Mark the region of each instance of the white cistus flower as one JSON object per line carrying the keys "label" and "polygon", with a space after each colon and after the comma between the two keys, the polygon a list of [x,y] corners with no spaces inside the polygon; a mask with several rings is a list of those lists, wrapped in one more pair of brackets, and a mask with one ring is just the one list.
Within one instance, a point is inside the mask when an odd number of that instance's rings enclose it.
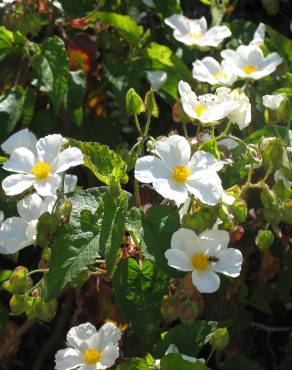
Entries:
{"label": "white cistus flower", "polygon": [[175,14],[170,17],[165,19],[165,23],[169,26],[174,30],[173,35],[176,40],[190,46],[195,45],[201,47],[216,47],[226,38],[231,36],[231,30],[226,26],[217,26],[213,27],[208,30],[207,23],[205,17],[198,19],[190,19],[180,14]]}
{"label": "white cistus flower", "polygon": [[[170,344],[165,353],[165,357],[166,356],[169,354],[180,354],[183,359],[192,363],[201,362],[201,363],[205,363],[205,359],[201,358],[202,359],[197,359],[197,358],[185,355],[180,353],[178,349],[174,344]],[[159,370],[160,368],[160,364],[161,360],[155,360],[155,365]]]}
{"label": "white cistus flower", "polygon": [[112,323],[106,323],[97,331],[93,325],[89,323],[85,323],[70,329],[67,335],[67,341],[70,348],[59,350],[55,356],[55,369],[58,370],[97,370],[106,369],[112,367],[119,356],[119,351],[118,342],[121,337],[121,331],[117,326]]}
{"label": "white cistus flower", "polygon": [[164,71],[146,71],[147,78],[152,87],[156,90],[157,90],[165,84],[167,80],[167,73]]}
{"label": "white cistus flower", "polygon": [[1,224],[0,233],[0,253],[5,254],[13,254],[26,247],[36,243],[37,227],[38,220],[41,215],[46,212],[51,212],[55,201],[54,197],[41,198],[38,194],[34,193],[17,202],[17,209],[20,217],[12,217],[7,219]]}
{"label": "white cistus flower", "polygon": [[241,78],[248,79],[253,79],[257,80],[266,77],[272,73],[276,70],[277,66],[281,64],[283,60],[278,53],[274,52],[270,53],[266,58],[263,53],[263,52],[259,46],[255,45],[241,45],[235,50],[228,49],[222,51],[221,56],[231,65],[234,74]]}
{"label": "white cistus flower", "polygon": [[[33,186],[39,195],[44,196],[54,196],[59,188],[61,183],[62,173],[72,167],[83,164],[83,155],[79,148],[72,147],[62,150],[65,140],[61,135],[57,134],[49,135],[41,139],[37,140],[34,135],[27,130],[22,130],[6,140],[1,147],[6,153],[10,154],[10,158],[3,164],[3,168],[8,171],[18,173],[9,176],[4,179],[2,183],[2,187],[5,193],[10,196],[20,194],[26,190]],[[22,140],[22,146],[18,145]]]}
{"label": "white cistus flower", "polygon": [[225,88],[219,88],[216,90],[216,94],[218,97],[218,99],[222,99],[222,101],[233,102],[234,108],[227,116],[231,122],[238,125],[241,130],[248,126],[251,122],[251,105],[249,100],[247,96],[244,92],[239,89],[232,90],[224,87]]}
{"label": "white cistus flower", "polygon": [[283,101],[285,100],[285,95],[283,94],[278,94],[274,95],[264,95],[262,99],[263,99],[263,105],[267,108],[274,110],[278,109]]}
{"label": "white cistus flower", "polygon": [[250,45],[255,45],[260,46],[264,45],[265,39],[265,37],[266,27],[264,23],[259,23],[258,27],[257,28],[254,33],[253,38],[253,39],[250,43]]}
{"label": "white cistus flower", "polygon": [[232,72],[232,68],[227,61],[222,61],[221,66],[213,57],[206,57],[201,60],[197,60],[193,63],[193,67],[192,74],[194,78],[202,82],[206,82],[212,85],[227,85],[229,86],[233,84],[237,78]]}
{"label": "white cistus flower", "polygon": [[169,266],[182,271],[188,271],[192,272],[192,282],[201,293],[211,293],[216,291],[219,287],[220,283],[220,279],[217,273],[221,273],[233,277],[239,276],[243,259],[240,251],[233,248],[228,248],[229,239],[229,232],[214,229],[205,231],[198,236],[193,230],[182,228],[173,234],[171,241],[171,248],[165,252],[165,257],[167,258]]}
{"label": "white cistus flower", "polygon": [[237,103],[234,102],[234,100],[218,99],[217,95],[212,94],[208,94],[197,96],[195,92],[191,88],[189,84],[183,81],[179,81],[178,88],[180,95],[183,109],[188,116],[194,119],[196,119],[203,123],[207,123],[216,121],[224,118],[236,108],[237,108]]}
{"label": "white cistus flower", "polygon": [[152,155],[148,155],[138,159],[135,168],[135,178],[142,183],[152,183],[155,190],[165,198],[174,200],[178,206],[186,201],[189,193],[193,194],[195,198],[199,199],[203,203],[210,205],[216,205],[221,199],[223,190],[220,178],[217,173],[223,166],[222,161],[217,161],[212,154],[202,151],[198,151],[192,155],[190,145],[184,137],[178,135],[174,135],[167,138],[164,138],[156,142],[155,149],[156,156]]}

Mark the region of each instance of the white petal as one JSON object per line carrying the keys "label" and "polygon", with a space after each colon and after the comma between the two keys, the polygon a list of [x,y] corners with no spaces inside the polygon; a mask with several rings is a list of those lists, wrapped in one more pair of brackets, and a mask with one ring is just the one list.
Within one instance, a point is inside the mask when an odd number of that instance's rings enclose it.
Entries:
{"label": "white petal", "polygon": [[206,241],[206,247],[208,244],[208,255],[212,255],[212,254],[222,250],[226,250],[228,246],[230,239],[229,233],[227,231],[223,230],[210,229],[203,232],[199,235],[199,239]]}
{"label": "white petal", "polygon": [[114,365],[114,364],[116,360],[119,356],[119,350],[118,346],[113,344],[114,343],[110,343],[110,344],[106,346],[102,353],[100,361],[101,365],[102,365],[108,368]]}
{"label": "white petal", "polygon": [[183,184],[178,183],[171,179],[157,179],[153,182],[153,186],[155,190],[165,198],[167,199],[174,200],[177,206],[185,202],[188,196],[187,187]]}
{"label": "white petal", "polygon": [[225,139],[221,139],[218,143],[220,145],[224,145],[227,149],[231,150],[235,148],[239,145],[234,139],[226,138]]}
{"label": "white petal", "polygon": [[189,256],[181,250],[172,248],[167,250],[166,250],[164,254],[168,261],[168,265],[176,269],[183,271],[192,271],[193,269]]}
{"label": "white petal", "polygon": [[64,186],[64,192],[65,194],[70,193],[75,191],[77,185],[78,179],[76,175],[67,175],[66,173],[65,177]]}
{"label": "white petal", "polygon": [[6,161],[3,165],[3,168],[8,171],[21,173],[30,174],[31,174],[32,167],[34,166],[36,160],[34,154],[28,149],[23,147],[19,147],[12,152],[11,155],[10,159]]}
{"label": "white petal", "polygon": [[7,219],[2,223],[0,231],[0,253],[5,254],[13,254],[27,246],[31,245],[33,243],[31,240],[27,240],[26,234],[27,224],[25,221],[18,217],[13,217]]}
{"label": "white petal", "polygon": [[195,270],[192,273],[192,282],[201,293],[212,293],[219,289],[220,283],[220,279],[218,275],[214,272],[210,270],[206,270],[202,272],[197,272],[199,271]]}
{"label": "white petal", "polygon": [[228,205],[232,205],[234,203],[235,199],[235,197],[229,194],[225,191],[223,191],[222,198],[222,202]]}
{"label": "white petal", "polygon": [[192,156],[188,166],[190,167],[191,173],[193,173],[197,171],[205,170],[212,171],[218,171],[222,169],[224,165],[223,162],[219,161],[210,153],[202,151],[196,151]]}
{"label": "white petal", "polygon": [[279,108],[282,102],[285,100],[285,96],[282,94],[278,94],[276,95],[267,95],[263,96],[263,105],[266,107],[274,110]]}
{"label": "white petal", "polygon": [[37,193],[42,196],[54,196],[59,188],[61,183],[61,179],[60,175],[56,174],[49,176],[48,178],[44,180],[38,180],[37,178],[34,184],[34,187]]}
{"label": "white petal", "polygon": [[102,351],[109,343],[116,344],[121,338],[122,331],[115,325],[114,324],[109,322],[102,325],[98,332],[101,338],[100,345],[101,346],[100,350]]}
{"label": "white petal", "polygon": [[24,147],[28,149],[34,153],[36,152],[36,144],[37,140],[34,134],[27,129],[27,128],[20,131],[19,131],[8,138],[1,146],[2,150],[8,154],[11,154],[16,148],[20,147]]}
{"label": "white petal", "polygon": [[83,362],[82,355],[74,349],[70,348],[66,349],[60,350],[56,353],[55,358],[55,369],[58,370],[69,370],[78,368]]}
{"label": "white petal", "polygon": [[169,170],[164,166],[162,161],[158,158],[153,156],[148,155],[138,159],[136,162],[135,169],[135,178],[139,181],[143,183],[152,183],[158,178],[167,178],[171,175],[170,174]]}
{"label": "white petal", "polygon": [[54,164],[58,157],[64,143],[64,138],[59,134],[52,134],[54,135],[49,135],[43,138],[39,139],[36,145],[38,156],[38,161],[46,162],[47,163]]}
{"label": "white petal", "polygon": [[171,248],[173,249],[177,249],[182,251],[187,255],[189,259],[196,253],[200,252],[201,241],[194,231],[185,228],[181,228],[175,232],[172,236],[171,243]]}
{"label": "white petal", "polygon": [[223,192],[221,181],[219,177],[216,172],[209,171],[211,172],[205,174],[201,177],[196,177],[195,178],[196,174],[188,180],[187,185],[187,190],[191,193],[204,204],[213,205],[217,204],[221,200]]}
{"label": "white petal", "polygon": [[56,172],[59,173],[63,172],[67,170],[72,167],[74,167],[80,165],[84,163],[83,156],[83,154],[80,149],[79,149],[75,147],[70,147],[72,148],[68,148],[61,152]]}
{"label": "white petal", "polygon": [[219,261],[215,263],[214,270],[217,272],[219,272],[232,277],[236,277],[240,275],[241,268],[243,259],[242,254],[238,249],[230,248],[228,248],[220,251],[215,255],[219,260]]}
{"label": "white petal", "polygon": [[147,78],[153,88],[157,90],[165,84],[167,80],[167,73],[164,71],[146,71]]}
{"label": "white petal", "polygon": [[34,178],[32,175],[18,174],[14,174],[16,175],[11,175],[5,178],[2,183],[2,187],[6,195],[7,195],[11,196],[20,194],[31,187],[34,183]]}
{"label": "white petal", "polygon": [[178,30],[181,34],[188,33],[189,31],[188,27],[187,18],[184,16],[179,14],[175,14],[170,17],[166,18],[165,18],[164,22],[169,26],[175,30]]}
{"label": "white petal", "polygon": [[172,169],[176,166],[181,165],[187,165],[189,161],[191,152],[190,145],[186,139],[182,136],[178,135],[173,135],[171,136],[160,140],[156,142],[155,149],[159,156],[163,161],[165,165]]}
{"label": "white petal", "polygon": [[88,322],[87,323],[81,324],[78,326],[72,327],[69,331],[67,335],[67,342],[68,342],[70,346],[81,351],[87,349],[87,345],[86,342],[90,340],[90,339],[94,334],[98,334],[96,329],[93,325]]}
{"label": "white petal", "polygon": [[29,195],[17,202],[17,209],[19,214],[24,220],[29,221],[34,220],[39,218],[41,214],[41,210],[43,202],[43,200],[39,195],[34,193],[34,194]]}

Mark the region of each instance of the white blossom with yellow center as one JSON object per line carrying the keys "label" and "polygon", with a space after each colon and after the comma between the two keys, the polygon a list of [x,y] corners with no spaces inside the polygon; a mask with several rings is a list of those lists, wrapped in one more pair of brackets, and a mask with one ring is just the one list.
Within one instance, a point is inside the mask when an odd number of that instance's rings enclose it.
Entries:
{"label": "white blossom with yellow center", "polygon": [[183,81],[179,81],[178,88],[181,98],[182,106],[186,114],[190,117],[198,120],[203,123],[207,123],[216,121],[224,118],[238,107],[238,103],[232,99],[228,100],[223,100],[219,98],[214,94],[207,94],[199,96],[192,90],[189,84]]}
{"label": "white blossom with yellow center", "polygon": [[79,165],[83,163],[83,155],[79,148],[72,147],[62,150],[65,140],[60,134],[49,135],[41,139],[37,140],[35,136],[26,129],[24,129],[9,137],[1,146],[6,153],[10,154],[10,158],[4,163],[3,168],[8,171],[18,173],[9,176],[4,179],[2,183],[2,187],[5,193],[10,196],[20,194],[26,190],[33,186],[39,195],[44,196],[54,196],[59,188],[61,183],[61,174],[70,168]]}
{"label": "white blossom with yellow center", "polygon": [[205,231],[199,235],[190,229],[181,228],[173,234],[171,241],[171,248],[165,252],[165,257],[167,258],[169,266],[179,270],[192,273],[192,282],[201,293],[211,293],[216,291],[219,287],[220,283],[220,279],[217,273],[221,273],[228,276],[235,277],[239,276],[241,270],[242,260],[242,255],[239,250],[232,248],[228,248],[229,239],[229,232],[214,229]]}
{"label": "white blossom with yellow center", "polygon": [[112,367],[119,356],[119,351],[118,342],[121,338],[121,331],[117,326],[112,323],[106,323],[97,331],[93,325],[89,323],[85,323],[78,326],[71,328],[67,335],[67,341],[70,347],[66,349],[57,351],[55,358],[55,370],[62,370],[80,369],[85,370],[102,370]]}
{"label": "white blossom with yellow center", "polygon": [[232,72],[237,76],[241,78],[248,79],[253,79],[257,80],[265,77],[269,75],[275,71],[278,65],[280,65],[283,61],[279,54],[275,52],[270,53],[269,55],[265,57],[260,47],[256,44],[251,44],[249,45],[241,45],[235,50],[228,49],[221,52],[221,56],[228,62],[232,69]]}
{"label": "white blossom with yellow center", "polygon": [[229,86],[233,84],[237,78],[232,71],[232,67],[230,67],[229,63],[225,61],[222,61],[221,66],[213,57],[206,57],[201,60],[196,60],[193,64],[193,69],[192,74],[194,78],[200,81],[208,83],[211,85],[227,85]]}
{"label": "white blossom with yellow center", "polygon": [[165,19],[165,23],[174,30],[173,33],[174,38],[180,42],[184,43],[185,45],[203,47],[216,47],[226,38],[231,36],[231,30],[226,26],[214,26],[208,30],[207,22],[204,16],[199,19],[190,19],[180,14],[175,14]]}
{"label": "white blossom with yellow center", "polygon": [[217,173],[223,166],[222,162],[216,160],[212,154],[202,151],[198,151],[192,155],[190,145],[184,137],[178,135],[174,135],[167,138],[164,138],[156,142],[155,149],[155,155],[148,155],[138,159],[135,168],[135,176],[137,180],[143,183],[152,183],[155,190],[164,197],[175,201],[178,206],[187,200],[189,193],[194,195],[195,198],[206,204],[213,205],[219,202],[222,197],[223,190],[220,178]]}

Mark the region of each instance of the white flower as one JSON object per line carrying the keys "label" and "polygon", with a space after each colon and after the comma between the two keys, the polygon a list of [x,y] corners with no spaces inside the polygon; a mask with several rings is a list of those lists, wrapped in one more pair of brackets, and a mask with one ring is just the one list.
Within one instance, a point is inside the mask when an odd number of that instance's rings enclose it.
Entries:
{"label": "white flower", "polygon": [[180,81],[178,87],[181,98],[182,105],[185,112],[189,117],[196,119],[203,123],[207,123],[219,120],[225,117],[237,107],[237,103],[233,100],[222,99],[218,99],[217,95],[208,94],[197,96],[188,83]]}
{"label": "white flower", "polygon": [[201,60],[196,60],[193,64],[193,70],[192,72],[193,78],[203,82],[206,82],[212,85],[232,85],[235,81],[237,77],[233,74],[232,69],[227,61],[222,61],[221,66],[213,57],[206,57]]}
{"label": "white flower", "polygon": [[260,46],[264,45],[264,43],[266,27],[264,23],[259,23],[259,24],[253,36],[253,40],[250,43],[250,45],[255,45]]}
{"label": "white flower", "polygon": [[285,100],[285,95],[281,94],[278,94],[274,95],[264,95],[262,99],[263,99],[263,105],[268,108],[274,110],[278,109],[283,101]]}
{"label": "white flower", "polygon": [[233,69],[233,73],[239,77],[247,79],[253,79],[257,80],[267,76],[275,71],[278,65],[282,63],[283,60],[278,53],[274,52],[265,57],[260,47],[256,45],[240,45],[236,50],[232,50],[228,49],[221,52],[222,57],[231,64]]}
{"label": "white flower", "polygon": [[46,212],[51,212],[56,199],[52,197],[47,197],[43,199],[38,195],[34,193],[17,202],[17,209],[20,217],[12,217],[5,220],[2,224],[0,230],[0,253],[5,254],[12,254],[30,245],[34,245],[36,241],[38,220],[41,215]]}
{"label": "white flower", "polygon": [[12,4],[16,1],[14,0],[1,0],[0,3],[0,8],[3,8],[10,4]]}
{"label": "white flower", "polygon": [[228,248],[229,239],[229,232],[214,229],[205,231],[198,236],[193,230],[181,228],[173,234],[171,241],[171,248],[166,251],[165,255],[170,266],[182,271],[192,271],[192,279],[193,283],[201,293],[211,293],[216,291],[219,287],[220,283],[220,279],[217,272],[233,277],[239,276],[241,270],[242,260],[242,255],[239,250],[232,248]]}
{"label": "white flower", "polygon": [[93,325],[89,323],[85,323],[71,328],[67,335],[67,341],[71,348],[57,351],[55,358],[55,370],[69,370],[73,369],[88,370],[95,370],[106,369],[112,367],[119,356],[119,351],[118,342],[121,337],[121,332],[119,328],[112,323],[106,323],[97,331]]}
{"label": "white flower", "polygon": [[167,80],[167,73],[163,71],[146,71],[147,78],[153,88],[157,90],[165,84]]}
{"label": "white flower", "polygon": [[[23,129],[22,131],[14,135],[2,144],[2,149],[11,154],[10,158],[3,164],[3,168],[8,171],[14,172],[18,173],[5,178],[2,183],[2,188],[7,195],[16,195],[21,193],[33,186],[39,195],[46,196],[55,195],[61,184],[61,174],[70,168],[79,165],[83,163],[83,155],[79,148],[71,147],[61,151],[65,140],[60,134],[49,135],[37,141],[34,135]],[[19,147],[19,142],[23,136],[23,144]]]}
{"label": "white flower", "polygon": [[[178,349],[174,344],[170,344],[168,348],[165,353],[165,356],[169,354],[180,354],[183,359],[192,363],[201,362],[201,363],[205,363],[205,359],[202,358],[200,359],[182,354],[181,355]],[[160,360],[155,360],[155,365],[159,370],[160,368]]]}
{"label": "white flower", "polygon": [[191,149],[189,143],[184,137],[178,135],[174,135],[156,142],[155,149],[158,156],[148,155],[138,159],[135,168],[135,178],[142,183],[152,183],[155,190],[164,197],[175,201],[178,206],[187,200],[188,193],[192,194],[203,203],[210,205],[216,205],[221,199],[223,190],[220,178],[217,173],[223,166],[222,162],[216,160],[212,154],[202,151],[198,151],[191,156]]}
{"label": "white flower", "polygon": [[226,38],[231,36],[231,33],[228,27],[224,26],[217,26],[207,29],[207,23],[205,17],[196,20],[190,19],[184,16],[179,14],[175,14],[170,17],[165,19],[165,23],[169,26],[174,30],[173,35],[175,39],[189,46],[194,45],[201,47],[216,47]]}
{"label": "white flower", "polygon": [[231,122],[237,124],[241,130],[249,125],[251,121],[251,105],[248,98],[242,90],[236,89],[232,90],[228,88],[218,88],[216,91],[217,96],[223,100],[221,101],[233,102],[234,108],[227,116]]}

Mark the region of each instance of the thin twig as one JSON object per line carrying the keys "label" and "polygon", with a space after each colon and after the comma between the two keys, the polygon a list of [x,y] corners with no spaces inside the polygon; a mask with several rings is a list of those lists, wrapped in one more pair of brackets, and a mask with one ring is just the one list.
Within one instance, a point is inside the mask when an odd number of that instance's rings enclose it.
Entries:
{"label": "thin twig", "polygon": [[263,330],[269,332],[277,332],[292,331],[292,327],[275,327],[267,326],[267,325],[255,322],[253,322],[252,325],[253,326],[261,330]]}

